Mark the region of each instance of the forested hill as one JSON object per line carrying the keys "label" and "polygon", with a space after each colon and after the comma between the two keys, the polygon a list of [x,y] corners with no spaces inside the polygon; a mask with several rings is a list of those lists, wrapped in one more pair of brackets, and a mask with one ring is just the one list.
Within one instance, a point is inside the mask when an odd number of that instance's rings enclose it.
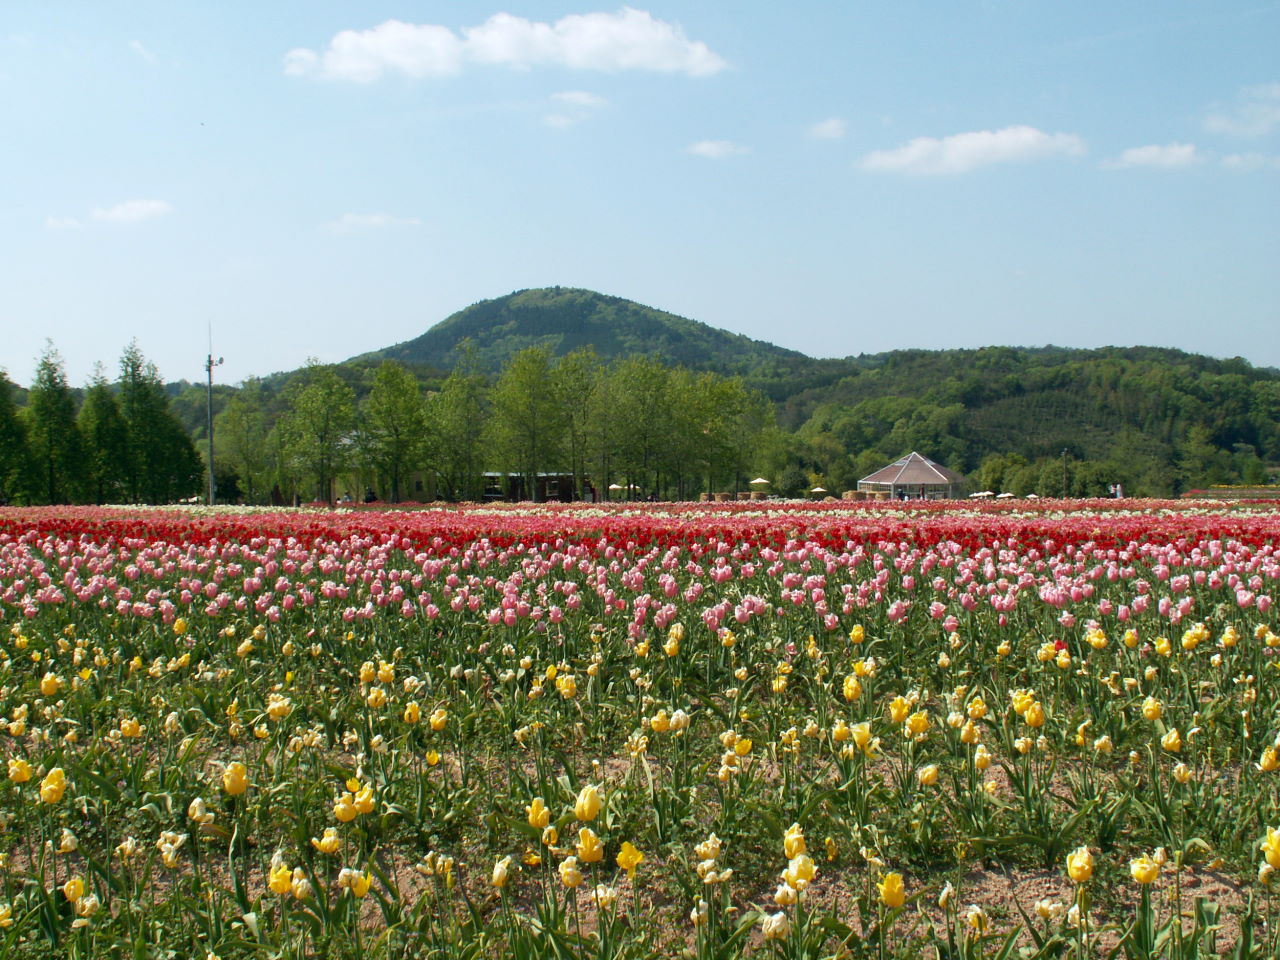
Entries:
{"label": "forested hill", "polygon": [[1254,367],[1244,359],[1219,359],[1158,347],[992,347],[962,350],[905,350],[836,359],[817,359],[622,299],[584,290],[557,287],[523,291],[475,304],[438,323],[419,338],[357,358],[348,368],[353,379],[367,379],[378,360],[396,359],[422,372],[450,370],[468,340],[478,369],[495,375],[522,349],[538,344],[559,355],[588,346],[604,361],[641,353],[695,370],[737,375],[773,401],[792,464],[842,490],[884,462],[915,448],[971,476],[984,487],[1047,491],[1060,489],[1064,449],[1079,492],[1103,492],[1116,481],[1135,491],[1165,494],[1212,482],[1259,482],[1280,462],[1280,370]]}
{"label": "forested hill", "polygon": [[391,358],[411,367],[448,371],[460,360],[462,343],[469,341],[474,348],[474,360],[483,372],[498,373],[520,349],[543,345],[559,356],[589,346],[603,361],[638,353],[655,356],[670,365],[728,374],[740,374],[752,381],[777,381],[792,389],[830,382],[848,370],[843,361],[822,360],[624,299],[583,289],[554,287],[525,290],[474,304],[441,321],[417,338],[353,359],[360,363]]}
{"label": "forested hill", "polygon": [[1081,489],[1093,491],[1119,481],[1130,490],[1166,494],[1209,483],[1262,481],[1280,460],[1280,370],[1254,367],[1240,358],[1223,360],[1155,347],[1078,349],[993,347],[976,350],[902,351],[853,359],[854,371],[834,383],[798,391],[779,404],[779,422],[816,449],[859,451],[848,459],[834,458],[835,483],[857,477],[880,458],[916,448],[965,473],[976,472],[978,485],[1016,490],[1055,489],[1044,477],[1061,477],[1060,455],[1065,450]]}

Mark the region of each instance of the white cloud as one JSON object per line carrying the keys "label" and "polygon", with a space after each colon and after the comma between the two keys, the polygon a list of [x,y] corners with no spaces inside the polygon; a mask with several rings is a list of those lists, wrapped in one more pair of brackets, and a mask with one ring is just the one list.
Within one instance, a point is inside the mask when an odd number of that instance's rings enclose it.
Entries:
{"label": "white cloud", "polygon": [[53,230],[78,229],[82,227],[83,223],[78,219],[71,217],[63,217],[52,215],[46,217],[45,224],[46,228]]}
{"label": "white cloud", "polygon": [[1244,88],[1240,92],[1233,107],[1216,109],[1205,118],[1205,128],[1211,132],[1247,137],[1263,137],[1280,126],[1280,83],[1270,83]]}
{"label": "white cloud", "polygon": [[748,152],[748,148],[728,140],[702,140],[687,146],[687,152],[693,155],[709,159],[719,159]]}
{"label": "white cloud", "polygon": [[132,50],[149,63],[154,64],[158,62],[156,56],[150,51],[138,40],[132,40],[129,45]]}
{"label": "white cloud", "polygon": [[318,75],[367,84],[387,73],[399,73],[413,78],[456,74],[468,63],[503,65],[519,69],[546,66],[602,71],[644,70],[702,76],[718,72],[728,65],[702,42],[690,41],[678,25],[657,19],[647,12],[625,8],[615,13],[598,12],[565,16],[553,24],[524,19],[507,13],[495,14],[482,24],[455,32],[449,27],[389,20],[367,31],[347,30],[336,33],[323,53],[301,47],[286,53],[284,71],[291,75]]}
{"label": "white cloud", "polygon": [[607,100],[603,97],[586,91],[562,91],[552,95],[553,100],[579,107],[592,108],[603,106],[607,104]]}
{"label": "white cloud", "polygon": [[1085,142],[1077,135],[1062,133],[1048,134],[1030,126],[1018,125],[991,131],[986,130],[961,133],[941,138],[918,137],[895,149],[874,151],[864,156],[861,166],[868,171],[932,175],[961,173],[992,164],[1029,161],[1057,155],[1077,156],[1086,152]]}
{"label": "white cloud", "polygon": [[1223,157],[1221,162],[1223,167],[1229,170],[1247,172],[1268,169],[1280,170],[1280,156],[1269,156],[1256,152],[1250,152],[1241,154],[1232,154]]}
{"label": "white cloud", "polygon": [[1103,162],[1103,167],[1114,168],[1154,167],[1170,169],[1190,166],[1199,163],[1201,159],[1194,144],[1175,143],[1164,145],[1147,145],[1126,149],[1117,158]]}
{"label": "white cloud", "polygon": [[808,129],[809,136],[816,139],[824,139],[831,140],[842,139],[846,133],[846,125],[844,119],[833,117],[814,124]]}
{"label": "white cloud", "polygon": [[91,213],[92,220],[129,225],[167,215],[173,212],[173,208],[169,203],[159,200],[139,199],[124,202],[105,208],[95,208]]}
{"label": "white cloud", "polygon": [[393,226],[417,226],[421,224],[421,220],[416,217],[399,217],[385,213],[362,214],[346,213],[340,217],[324,225],[329,232],[340,233],[345,233],[358,230],[375,229]]}
{"label": "white cloud", "polygon": [[562,91],[552,95],[551,99],[563,109],[544,117],[544,123],[556,129],[566,129],[586,119],[593,111],[606,105],[608,101],[604,97],[585,91]]}

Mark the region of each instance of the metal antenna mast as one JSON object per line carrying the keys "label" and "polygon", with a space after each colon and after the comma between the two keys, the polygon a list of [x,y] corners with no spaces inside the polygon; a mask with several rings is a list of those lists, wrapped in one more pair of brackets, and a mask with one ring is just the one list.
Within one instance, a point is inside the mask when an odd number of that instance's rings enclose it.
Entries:
{"label": "metal antenna mast", "polygon": [[223,364],[223,358],[219,356],[215,362],[212,351],[212,330],[211,319],[208,323],[208,337],[209,349],[205,366],[207,377],[207,428],[208,450],[208,503],[211,507],[215,501],[216,491],[214,465],[214,431],[212,393],[213,377],[213,368]]}

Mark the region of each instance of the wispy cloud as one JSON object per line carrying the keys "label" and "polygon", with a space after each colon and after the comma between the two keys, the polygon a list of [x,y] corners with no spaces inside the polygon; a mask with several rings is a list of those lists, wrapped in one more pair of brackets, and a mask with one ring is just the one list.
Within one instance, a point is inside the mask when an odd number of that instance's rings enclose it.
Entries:
{"label": "wispy cloud", "polygon": [[816,139],[833,140],[842,139],[846,134],[846,125],[844,119],[837,117],[832,117],[811,125],[808,131],[809,136]]}
{"label": "wispy cloud", "polygon": [[1102,166],[1114,169],[1148,167],[1171,169],[1188,167],[1199,163],[1201,159],[1194,144],[1175,143],[1164,145],[1147,145],[1126,149],[1118,157],[1103,162]]}
{"label": "wispy cloud", "polygon": [[156,64],[158,61],[157,57],[138,40],[132,40],[129,44],[130,48],[143,59],[152,64]]}
{"label": "wispy cloud", "polygon": [[961,133],[941,138],[923,137],[916,138],[897,148],[870,152],[863,157],[861,167],[867,171],[928,175],[956,174],[995,164],[1023,162],[1055,156],[1079,156],[1086,152],[1085,142],[1075,134],[1059,133],[1049,134],[1030,126],[1018,125],[992,131],[986,130]]}
{"label": "wispy cloud", "polygon": [[544,121],[547,125],[557,129],[566,129],[586,119],[595,111],[605,106],[609,102],[603,97],[586,91],[575,90],[558,92],[552,95],[551,99],[560,109],[556,112],[544,117]]}
{"label": "wispy cloud", "polygon": [[720,159],[749,152],[747,147],[735,143],[729,140],[702,140],[689,145],[686,149],[689,154],[709,159]]}
{"label": "wispy cloud", "polygon": [[346,233],[363,230],[377,229],[394,226],[417,226],[421,224],[421,220],[416,217],[402,217],[384,213],[360,214],[348,212],[324,225],[325,230],[335,233]]}
{"label": "wispy cloud", "polygon": [[1221,161],[1222,166],[1229,170],[1244,172],[1263,170],[1280,170],[1280,156],[1270,156],[1256,152],[1250,152],[1239,154],[1232,154],[1224,156]]}
{"label": "wispy cloud", "polygon": [[1205,118],[1205,128],[1211,132],[1246,137],[1262,137],[1280,127],[1280,83],[1271,83],[1243,88],[1232,105],[1215,107]]}
{"label": "wispy cloud", "polygon": [[587,108],[594,108],[606,105],[608,101],[604,97],[586,91],[575,90],[558,92],[552,95],[552,100],[575,106]]}
{"label": "wispy cloud", "polygon": [[173,212],[173,207],[165,201],[150,199],[137,199],[124,202],[108,207],[95,208],[90,215],[93,220],[117,224],[130,225],[168,215]]}
{"label": "wispy cloud", "polygon": [[83,228],[83,222],[76,218],[50,215],[45,218],[45,228],[53,230],[68,230]]}
{"label": "wispy cloud", "polygon": [[478,26],[455,31],[446,26],[389,20],[367,30],[344,30],[335,35],[323,51],[300,47],[285,54],[284,70],[291,75],[312,75],[367,84],[390,72],[416,78],[458,74],[467,64],[502,65],[519,69],[548,66],[608,72],[636,70],[706,76],[723,70],[728,64],[703,42],[689,40],[679,25],[655,18],[646,11],[625,8],[615,13],[598,12],[568,15],[552,23],[533,21],[506,13],[495,14]]}

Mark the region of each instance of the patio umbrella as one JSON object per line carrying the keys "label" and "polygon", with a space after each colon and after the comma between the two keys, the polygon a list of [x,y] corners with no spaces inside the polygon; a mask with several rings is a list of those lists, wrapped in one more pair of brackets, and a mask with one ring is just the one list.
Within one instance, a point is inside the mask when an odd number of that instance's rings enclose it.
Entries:
{"label": "patio umbrella", "polygon": [[764,484],[770,484],[770,482],[767,478],[759,477],[754,479],[749,482],[749,485]]}

